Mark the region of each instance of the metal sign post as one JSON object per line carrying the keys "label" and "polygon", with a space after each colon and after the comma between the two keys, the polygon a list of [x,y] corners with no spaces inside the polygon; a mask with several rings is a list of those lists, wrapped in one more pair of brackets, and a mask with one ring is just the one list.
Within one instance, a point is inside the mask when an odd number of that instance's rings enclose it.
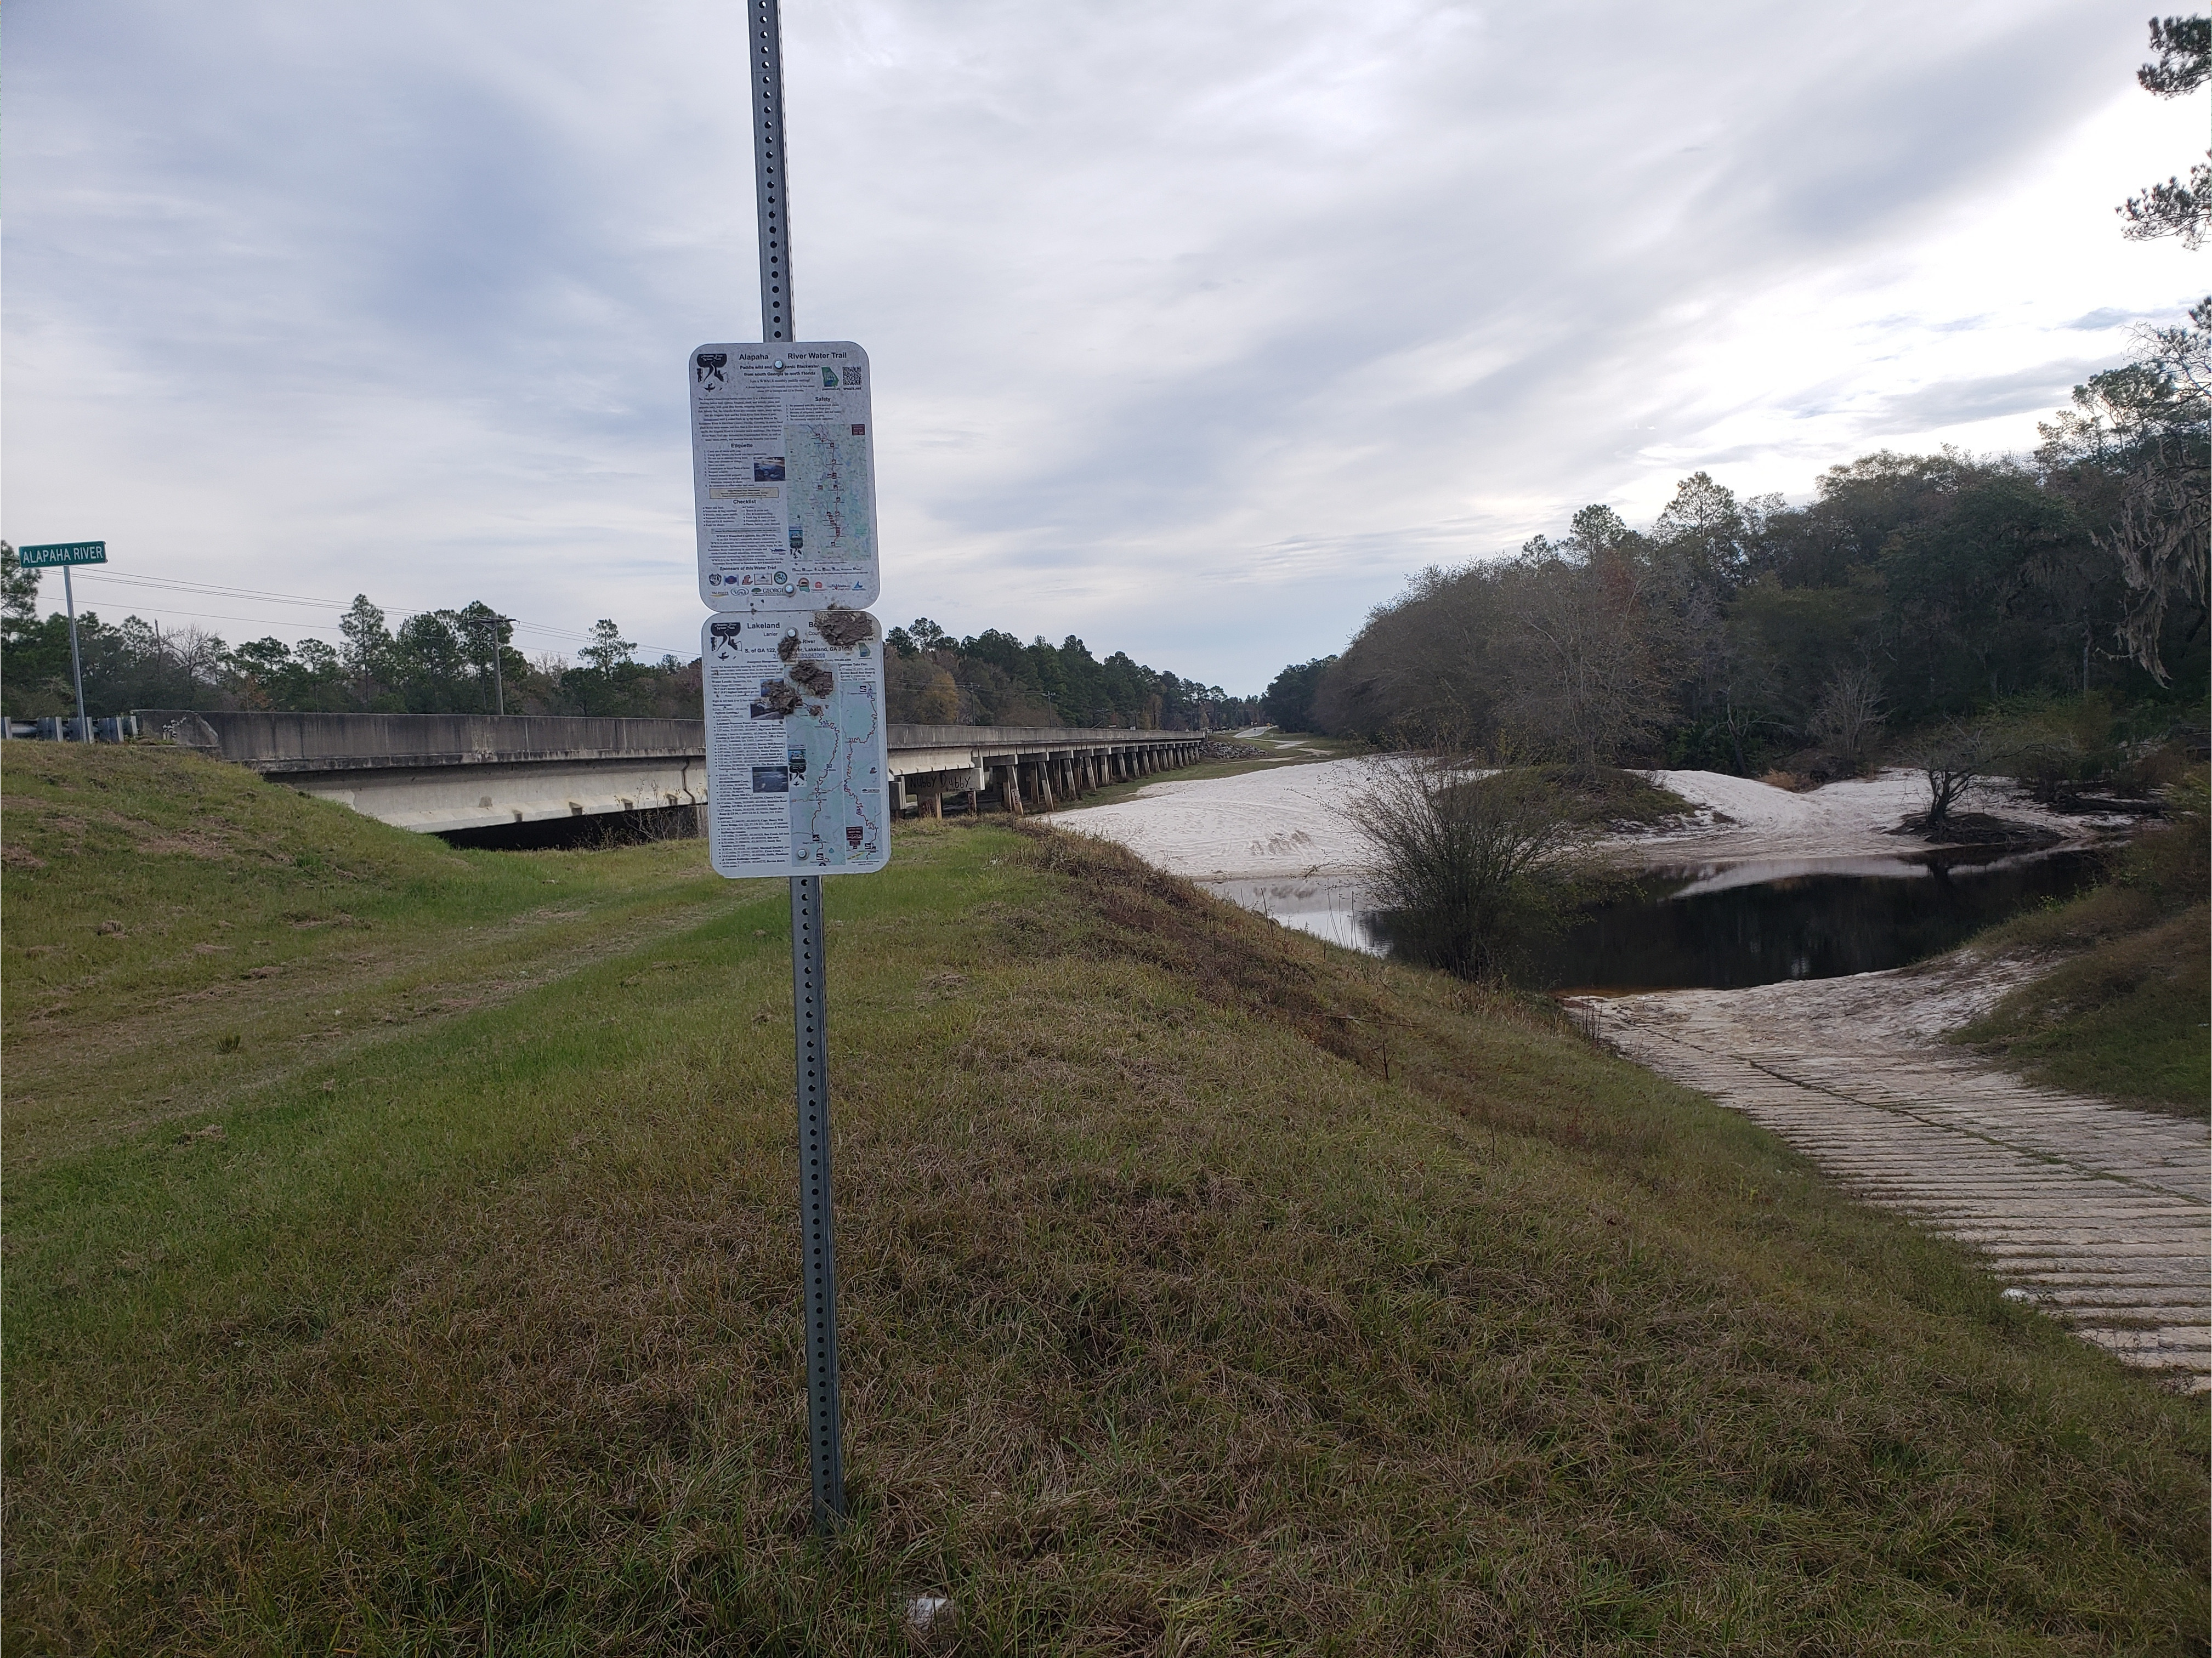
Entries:
{"label": "metal sign post", "polygon": [[47,568],[59,566],[64,571],[65,607],[68,615],[76,711],[76,726],[79,740],[92,741],[84,695],[77,625],[74,608],[71,567],[79,563],[106,563],[106,544],[102,541],[65,544],[47,544],[20,548],[18,556],[21,568]]}
{"label": "metal sign post", "polygon": [[[829,1533],[843,1520],[846,1509],[842,1450],[826,1019],[826,980],[821,878],[811,873],[789,879],[794,1023],[795,1092],[799,1139],[805,1334],[813,1519],[817,1533]],[[763,339],[768,343],[793,340],[779,0],[748,0],[748,42],[751,88]]]}
{"label": "metal sign post", "polygon": [[83,689],[78,631],[74,609],[72,581],[70,566],[64,565],[65,604],[69,623],[73,677],[76,710],[76,733],[80,740],[90,742],[91,737]]}
{"label": "metal sign post", "polygon": [[868,608],[880,590],[872,454],[872,366],[857,342],[794,340],[777,0],[748,0],[747,68],[751,84],[763,341],[702,343],[688,360],[700,596],[711,613],[700,635],[711,866],[726,878],[787,878],[789,889],[808,1419],[815,1529],[827,1534],[844,1520],[822,878],[879,872],[889,859],[890,816],[882,631]]}

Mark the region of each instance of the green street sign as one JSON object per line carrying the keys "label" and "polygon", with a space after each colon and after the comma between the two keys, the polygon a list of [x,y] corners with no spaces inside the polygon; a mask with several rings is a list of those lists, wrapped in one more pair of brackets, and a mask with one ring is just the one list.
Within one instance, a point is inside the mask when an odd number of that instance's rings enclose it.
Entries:
{"label": "green street sign", "polygon": [[18,549],[19,562],[23,568],[104,563],[107,561],[104,540],[73,543],[27,545]]}

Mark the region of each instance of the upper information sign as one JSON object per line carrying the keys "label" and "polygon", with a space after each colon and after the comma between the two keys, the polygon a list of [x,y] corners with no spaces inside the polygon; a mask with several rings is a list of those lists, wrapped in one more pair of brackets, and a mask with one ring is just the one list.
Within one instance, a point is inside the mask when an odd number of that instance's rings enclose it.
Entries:
{"label": "upper information sign", "polygon": [[866,610],[879,595],[869,364],[866,352],[851,342],[748,343],[701,346],[690,361],[700,595],[715,610],[763,612],[813,611],[834,604]]}
{"label": "upper information sign", "polygon": [[873,618],[856,610],[826,609],[817,615],[720,616],[707,621],[702,636],[709,793],[709,853],[713,869],[728,878],[873,872],[888,861],[890,816],[883,658]]}

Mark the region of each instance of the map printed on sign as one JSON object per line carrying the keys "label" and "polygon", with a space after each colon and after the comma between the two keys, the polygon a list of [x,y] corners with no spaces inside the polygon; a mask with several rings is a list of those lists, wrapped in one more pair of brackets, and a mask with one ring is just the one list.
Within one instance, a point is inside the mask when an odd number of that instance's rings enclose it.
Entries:
{"label": "map printed on sign", "polygon": [[851,342],[703,345],[691,354],[690,364],[700,592],[717,610],[811,611],[834,603],[865,610],[879,593],[872,457],[871,374],[866,352]]}
{"label": "map printed on sign", "polygon": [[838,608],[811,615],[715,616],[702,629],[702,651],[707,721],[710,862],[726,878],[873,872],[888,862],[890,815],[882,653],[873,617]]}

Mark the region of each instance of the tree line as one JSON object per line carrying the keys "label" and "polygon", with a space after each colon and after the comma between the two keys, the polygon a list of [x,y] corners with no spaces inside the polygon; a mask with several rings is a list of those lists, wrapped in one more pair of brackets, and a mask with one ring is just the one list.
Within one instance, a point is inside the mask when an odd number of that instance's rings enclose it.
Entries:
{"label": "tree line", "polygon": [[[698,659],[641,662],[614,620],[599,620],[574,661],[559,655],[526,656],[513,645],[514,623],[484,602],[407,616],[395,626],[366,596],[358,596],[338,621],[339,644],[264,637],[231,647],[218,635],[194,627],[165,629],[134,616],[112,625],[88,610],[78,616],[88,708],[97,714],[146,707],[322,712],[513,714],[699,718],[702,686]],[[890,719],[913,723],[1110,726],[1178,730],[1218,728],[1256,717],[1257,701],[1137,663],[1120,651],[1099,661],[1073,636],[1055,647],[1039,637],[1028,645],[996,629],[957,641],[926,618],[890,632],[885,655]],[[0,542],[0,710],[15,718],[74,714],[67,619],[60,613],[39,616],[40,570],[21,568],[12,547]]]}
{"label": "tree line", "polygon": [[1592,766],[1651,762],[1755,774],[1774,768],[1832,774],[1856,769],[1887,732],[2048,699],[2087,700],[2201,726],[2208,679],[2208,492],[2212,470],[2212,298],[2181,327],[2144,331],[2140,360],[2091,377],[2025,459],[1879,452],[1829,470],[1801,507],[1774,495],[1742,500],[1702,471],[1686,480],[1653,524],[1638,531],[1603,504],[1575,513],[1565,534],[1534,537],[1515,556],[1425,570],[1369,618],[1341,654],[1285,667],[1261,701],[1274,724],[1396,742],[1513,752]]}
{"label": "tree line", "polygon": [[[78,615],[87,708],[96,714],[145,707],[323,712],[514,714],[699,717],[699,665],[668,656],[641,663],[614,620],[598,621],[574,662],[557,653],[526,657],[513,644],[514,623],[483,602],[407,616],[395,629],[367,596],[358,596],[340,619],[337,646],[312,638],[291,645],[272,635],[230,647],[219,635],[195,627],[166,629],[132,615],[112,625],[89,610]],[[64,614],[38,615],[39,571],[21,568],[13,548],[0,543],[0,708],[15,718],[74,713],[68,626]]]}
{"label": "tree line", "polygon": [[1140,665],[1120,650],[1100,660],[1073,635],[1056,647],[1040,635],[1025,645],[1011,634],[993,629],[957,641],[926,616],[889,633],[885,656],[890,720],[896,722],[1041,726],[1065,726],[1178,730],[1219,730],[1249,723],[1258,715],[1258,699],[1230,696],[1220,688]]}

